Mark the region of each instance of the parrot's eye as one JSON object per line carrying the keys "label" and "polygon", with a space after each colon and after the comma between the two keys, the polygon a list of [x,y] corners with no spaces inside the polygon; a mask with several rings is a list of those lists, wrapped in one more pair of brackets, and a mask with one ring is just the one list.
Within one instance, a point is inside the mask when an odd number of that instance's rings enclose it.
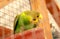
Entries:
{"label": "parrot's eye", "polygon": [[32,19],[35,21],[37,19]]}

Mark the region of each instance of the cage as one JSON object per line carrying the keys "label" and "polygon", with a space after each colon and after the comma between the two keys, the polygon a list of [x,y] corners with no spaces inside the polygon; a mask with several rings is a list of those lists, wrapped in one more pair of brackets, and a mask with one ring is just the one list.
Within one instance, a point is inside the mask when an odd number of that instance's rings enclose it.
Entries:
{"label": "cage", "polygon": [[[5,39],[6,38],[6,39],[45,39],[46,38],[46,39],[52,39],[52,35],[50,30],[50,26],[48,22],[48,17],[47,17],[48,16],[47,13],[49,13],[47,12],[47,9],[45,4],[45,1],[44,0],[4,0],[4,1],[0,1],[1,3],[0,5],[2,6],[0,7],[0,39]],[[16,15],[22,12],[27,10],[35,10],[35,11],[41,12],[43,14],[43,17],[45,19],[41,20],[41,22],[42,24],[40,24],[40,28],[32,29],[32,30],[28,30],[28,31],[22,33],[22,36],[21,33],[16,35],[12,35],[13,34],[13,22],[14,22],[14,19]],[[27,35],[28,36],[30,35],[31,37],[24,38],[24,35]],[[35,33],[35,34],[33,34],[31,35],[31,33]],[[16,38],[13,38],[13,37],[16,37]],[[22,37],[22,38],[19,38],[19,37]],[[38,33],[37,35],[36,33]],[[12,35],[11,37],[10,35]],[[43,6],[42,3],[43,3]],[[42,29],[39,29],[42,28]],[[33,32],[30,31],[33,31]],[[35,32],[37,32],[35,33]],[[34,35],[32,36],[32,35]],[[48,35],[50,35],[48,36]],[[39,37],[39,36],[41,36]],[[37,37],[35,38],[35,37]],[[48,29],[49,28],[49,29]],[[38,36],[37,36],[38,35]],[[37,38],[38,37],[38,38]]]}

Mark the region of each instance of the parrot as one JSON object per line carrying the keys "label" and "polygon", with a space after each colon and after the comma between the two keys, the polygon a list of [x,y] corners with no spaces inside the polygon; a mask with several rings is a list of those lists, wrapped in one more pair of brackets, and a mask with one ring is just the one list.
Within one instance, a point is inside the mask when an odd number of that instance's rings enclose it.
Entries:
{"label": "parrot", "polygon": [[39,25],[36,24],[40,21],[39,20],[43,18],[41,14],[39,12],[35,11],[24,11],[22,12],[15,17],[14,22],[14,34],[22,32],[30,29],[35,28]]}

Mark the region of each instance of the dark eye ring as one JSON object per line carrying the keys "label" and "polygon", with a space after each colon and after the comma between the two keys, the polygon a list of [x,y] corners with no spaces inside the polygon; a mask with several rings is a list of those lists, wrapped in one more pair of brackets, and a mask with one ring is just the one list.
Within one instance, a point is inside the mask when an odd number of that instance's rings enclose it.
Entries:
{"label": "dark eye ring", "polygon": [[38,15],[37,17],[39,17]]}

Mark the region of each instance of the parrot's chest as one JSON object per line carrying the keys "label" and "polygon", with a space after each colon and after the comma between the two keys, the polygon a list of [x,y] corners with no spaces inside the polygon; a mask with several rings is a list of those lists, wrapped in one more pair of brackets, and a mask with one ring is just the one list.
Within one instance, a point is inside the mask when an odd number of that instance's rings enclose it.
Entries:
{"label": "parrot's chest", "polygon": [[25,25],[30,25],[31,23],[30,24],[29,20],[24,20],[23,23]]}
{"label": "parrot's chest", "polygon": [[27,17],[23,17],[22,20],[24,25],[28,25],[32,23],[30,21]]}
{"label": "parrot's chest", "polygon": [[33,28],[34,24],[29,21],[28,19],[24,19],[23,22],[24,26],[24,30],[27,30]]}

